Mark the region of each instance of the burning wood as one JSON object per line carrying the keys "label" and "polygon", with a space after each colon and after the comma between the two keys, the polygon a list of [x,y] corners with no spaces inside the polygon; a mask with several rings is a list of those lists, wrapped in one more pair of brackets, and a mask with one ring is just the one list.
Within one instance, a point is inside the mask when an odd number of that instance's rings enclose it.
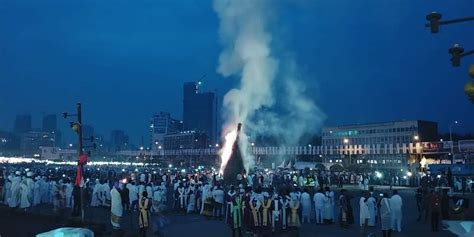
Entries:
{"label": "burning wood", "polygon": [[243,161],[239,146],[239,136],[241,129],[242,124],[240,122],[235,130],[233,129],[225,135],[225,142],[223,147],[220,152],[221,156],[221,161],[220,174],[223,175],[226,182],[230,182],[236,178],[237,174],[245,172],[244,171]]}

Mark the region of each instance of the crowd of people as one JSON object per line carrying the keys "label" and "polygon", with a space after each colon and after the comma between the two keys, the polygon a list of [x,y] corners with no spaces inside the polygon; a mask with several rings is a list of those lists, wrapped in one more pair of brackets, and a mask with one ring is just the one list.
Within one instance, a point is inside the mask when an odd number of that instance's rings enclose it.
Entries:
{"label": "crowd of people", "polygon": [[[145,237],[151,224],[161,227],[167,223],[164,211],[173,211],[185,214],[199,214],[211,219],[223,220],[228,224],[234,236],[241,236],[246,232],[265,236],[276,232],[297,231],[301,224],[313,222],[319,225],[339,224],[341,228],[346,228],[355,222],[353,207],[355,196],[344,188],[344,184],[353,184],[362,191],[359,201],[359,225],[362,233],[374,232],[376,226],[380,226],[383,236],[391,236],[392,231],[402,232],[402,219],[403,200],[395,189],[392,194],[377,192],[372,185],[379,183],[375,173],[359,174],[346,172],[292,171],[261,170],[249,175],[237,175],[235,180],[224,180],[212,169],[198,169],[184,170],[147,167],[127,169],[120,167],[88,167],[85,171],[86,180],[83,190],[74,185],[75,167],[37,165],[31,164],[8,165],[3,171],[5,178],[1,195],[4,205],[27,212],[32,207],[43,204],[52,205],[55,211],[62,216],[70,211],[72,216],[79,216],[81,209],[81,194],[83,207],[110,209],[110,223],[114,229],[120,229],[123,215],[125,211],[136,213],[140,229],[140,235]],[[415,194],[420,221],[430,218],[433,231],[439,230],[439,219],[448,218],[449,198],[446,192],[442,193],[435,191],[433,177],[426,176],[420,179],[420,187]],[[395,185],[403,185],[393,178]]]}

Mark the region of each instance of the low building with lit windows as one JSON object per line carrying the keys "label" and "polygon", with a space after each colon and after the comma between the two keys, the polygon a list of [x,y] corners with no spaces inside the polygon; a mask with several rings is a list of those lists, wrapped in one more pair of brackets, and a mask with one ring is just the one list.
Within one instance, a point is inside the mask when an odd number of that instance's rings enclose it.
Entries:
{"label": "low building with lit windows", "polygon": [[[410,154],[401,152],[390,152],[393,150],[400,150],[401,147],[408,147],[412,144],[435,141],[437,140],[438,132],[438,126],[436,122],[417,120],[412,120],[408,121],[399,121],[379,123],[358,124],[327,127],[322,128],[322,146],[338,149],[350,150],[341,154],[337,152],[327,155],[326,161],[340,162],[346,164],[368,164],[373,166],[400,167],[405,167],[409,162],[410,158]],[[377,152],[357,152],[363,147],[367,148],[372,149]],[[390,149],[390,151],[380,152],[381,149]]]}

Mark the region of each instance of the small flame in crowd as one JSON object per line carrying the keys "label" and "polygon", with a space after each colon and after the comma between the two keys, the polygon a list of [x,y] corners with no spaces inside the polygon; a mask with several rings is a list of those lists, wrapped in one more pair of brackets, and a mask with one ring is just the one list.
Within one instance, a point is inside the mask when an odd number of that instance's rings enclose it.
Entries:
{"label": "small flame in crowd", "polygon": [[237,136],[237,130],[235,129],[233,129],[225,135],[225,141],[223,146],[219,153],[220,153],[221,160],[220,171],[219,169],[219,174],[223,175],[224,171],[225,168],[229,160],[232,153],[232,151],[233,145],[236,140]]}

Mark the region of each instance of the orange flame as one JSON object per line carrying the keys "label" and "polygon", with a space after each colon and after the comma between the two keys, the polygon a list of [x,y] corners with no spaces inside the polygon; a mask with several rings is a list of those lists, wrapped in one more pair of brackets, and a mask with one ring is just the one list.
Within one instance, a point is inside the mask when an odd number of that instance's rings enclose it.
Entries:
{"label": "orange flame", "polygon": [[236,140],[237,136],[237,130],[235,129],[233,129],[225,135],[225,141],[223,146],[221,150],[219,151],[221,159],[221,163],[220,167],[219,174],[223,175],[224,171],[225,168],[229,160],[232,153],[232,151],[233,145]]}

